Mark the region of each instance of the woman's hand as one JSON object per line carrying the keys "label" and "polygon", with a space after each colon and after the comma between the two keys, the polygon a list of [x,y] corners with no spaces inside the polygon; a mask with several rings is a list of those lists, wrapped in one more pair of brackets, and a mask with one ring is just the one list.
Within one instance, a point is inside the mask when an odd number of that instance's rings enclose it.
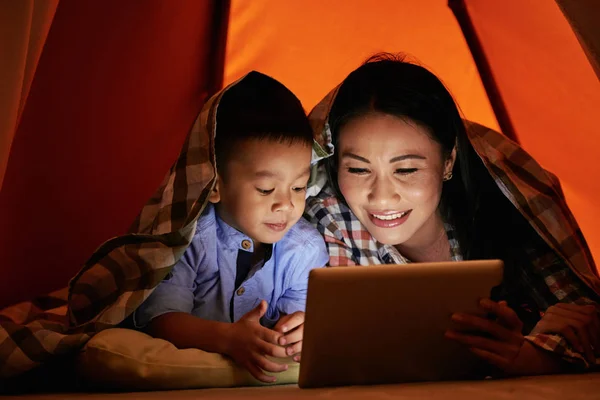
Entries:
{"label": "woman's hand", "polygon": [[279,338],[279,345],[286,346],[286,354],[289,356],[293,356],[294,361],[299,362],[301,358],[302,343],[305,314],[304,312],[299,311],[292,314],[286,315],[280,318],[274,329],[277,332],[284,334],[285,335]]}
{"label": "woman's hand", "polygon": [[452,319],[464,329],[473,333],[467,333],[449,329],[446,333],[446,337],[457,341],[469,347],[471,352],[495,366],[508,375],[516,376],[521,375],[532,375],[557,373],[564,369],[566,363],[562,361],[560,357],[550,352],[540,348],[526,340],[521,333],[523,325],[515,312],[503,301],[497,303],[487,299],[482,299],[479,304],[486,313],[496,316],[495,320],[467,314],[453,314]]}
{"label": "woman's hand", "polygon": [[503,302],[497,303],[487,299],[482,299],[479,304],[487,313],[495,315],[497,319],[493,320],[474,315],[457,313],[452,315],[452,320],[469,333],[453,330],[446,331],[446,337],[468,346],[471,352],[507,373],[512,373],[515,368],[515,363],[517,359],[525,341],[521,332],[523,325],[516,313]]}
{"label": "woman's hand", "polygon": [[583,354],[589,363],[596,364],[596,354],[600,354],[600,322],[597,309],[592,305],[582,305],[562,303],[556,305],[549,307],[542,318],[532,330],[531,334],[541,333],[554,334],[559,334],[565,338],[575,350]]}

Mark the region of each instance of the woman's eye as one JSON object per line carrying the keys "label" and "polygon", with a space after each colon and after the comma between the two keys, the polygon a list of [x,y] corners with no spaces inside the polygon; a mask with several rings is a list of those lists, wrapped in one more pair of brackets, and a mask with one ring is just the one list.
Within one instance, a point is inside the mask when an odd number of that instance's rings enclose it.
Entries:
{"label": "woman's eye", "polygon": [[307,186],[302,186],[304,187],[296,187],[292,188],[293,191],[298,193],[303,192],[305,192],[307,188],[305,187]]}
{"label": "woman's eye", "polygon": [[352,174],[359,175],[363,175],[368,173],[369,171],[368,169],[364,168],[347,168],[348,172]]}
{"label": "woman's eye", "polygon": [[271,194],[274,190],[275,189],[264,189],[256,188],[257,191],[262,195],[267,195]]}
{"label": "woman's eye", "polygon": [[395,173],[402,175],[407,175],[415,172],[419,169],[415,168],[399,168],[401,169],[396,169]]}

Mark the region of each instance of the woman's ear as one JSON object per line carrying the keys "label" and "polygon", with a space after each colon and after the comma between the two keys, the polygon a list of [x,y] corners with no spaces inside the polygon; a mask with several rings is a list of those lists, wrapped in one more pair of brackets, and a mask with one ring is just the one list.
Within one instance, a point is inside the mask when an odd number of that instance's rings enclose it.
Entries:
{"label": "woman's ear", "polygon": [[219,175],[217,173],[215,185],[208,197],[208,201],[214,204],[216,204],[220,202],[220,193],[221,179]]}
{"label": "woman's ear", "polygon": [[452,176],[452,171],[456,160],[457,154],[457,149],[456,145],[455,145],[447,159],[445,161],[444,168],[444,172],[443,176]]}

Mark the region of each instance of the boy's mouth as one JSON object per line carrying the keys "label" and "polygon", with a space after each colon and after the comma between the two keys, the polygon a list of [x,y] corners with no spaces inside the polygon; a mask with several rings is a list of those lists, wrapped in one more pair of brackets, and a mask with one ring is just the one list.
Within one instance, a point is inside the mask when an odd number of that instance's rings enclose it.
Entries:
{"label": "boy's mouth", "polygon": [[287,222],[283,222],[281,223],[265,223],[266,226],[273,231],[278,232],[284,231],[287,226]]}

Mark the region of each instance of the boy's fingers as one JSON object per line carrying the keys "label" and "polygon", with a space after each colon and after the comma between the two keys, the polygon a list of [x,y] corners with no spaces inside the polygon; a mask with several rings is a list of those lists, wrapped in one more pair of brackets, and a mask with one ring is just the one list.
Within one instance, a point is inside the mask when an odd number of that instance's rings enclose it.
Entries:
{"label": "boy's fingers", "polygon": [[302,340],[303,336],[303,331],[304,325],[302,324],[292,331],[286,335],[283,336],[279,338],[279,344],[283,346],[283,345],[287,345],[291,344],[296,343]]}
{"label": "boy's fingers", "polygon": [[259,341],[258,345],[258,349],[262,354],[269,355],[269,356],[282,358],[287,356],[285,348],[278,345],[276,345],[263,341]]}
{"label": "boy's fingers", "polygon": [[268,306],[267,302],[265,300],[261,300],[260,304],[252,310],[245,314],[242,318],[242,319],[250,321],[258,321],[263,317],[267,310]]}
{"label": "boy's fingers", "polygon": [[296,343],[287,347],[286,350],[286,354],[289,356],[296,355],[302,352],[302,341],[300,341]]}
{"label": "boy's fingers", "polygon": [[258,367],[267,372],[282,372],[288,370],[288,364],[281,364],[274,361],[268,359],[264,356],[260,355],[255,355],[254,360],[255,363]]}
{"label": "boy's fingers", "polygon": [[278,329],[276,325],[276,330],[284,333],[291,331],[297,327],[303,324],[305,319],[305,314],[302,312],[297,312],[288,316],[288,317],[282,324],[278,324]]}
{"label": "boy's fingers", "polygon": [[283,337],[284,336],[280,333],[275,331],[261,326],[258,334],[259,338],[269,343],[276,345],[278,345],[281,337]]}
{"label": "boy's fingers", "polygon": [[291,316],[289,315],[285,315],[281,317],[274,327],[273,330],[277,332],[283,333],[282,327],[288,320]]}
{"label": "boy's fingers", "polygon": [[273,376],[268,375],[263,372],[260,368],[253,364],[251,363],[247,363],[249,364],[245,366],[252,376],[258,380],[265,383],[272,383],[276,382],[276,378]]}

